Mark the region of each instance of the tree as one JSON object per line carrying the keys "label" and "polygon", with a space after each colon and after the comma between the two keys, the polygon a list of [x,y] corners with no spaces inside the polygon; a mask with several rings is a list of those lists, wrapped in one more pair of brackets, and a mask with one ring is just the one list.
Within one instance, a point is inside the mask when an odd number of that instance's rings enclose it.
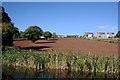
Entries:
{"label": "tree", "polygon": [[56,38],[57,36],[55,32],[52,33],[52,38]]}
{"label": "tree", "polygon": [[120,31],[118,31],[116,35],[116,38],[120,38]]}
{"label": "tree", "polygon": [[1,15],[0,16],[0,17],[2,21],[1,20],[0,24],[3,24],[1,25],[2,31],[2,45],[12,45],[13,39],[13,35],[17,33],[19,33],[19,32],[18,28],[14,26],[14,25],[11,21],[11,19],[5,11],[3,7],[1,5],[0,7],[0,11],[1,9],[0,14],[3,14]]}
{"label": "tree", "polygon": [[25,33],[22,31],[20,31],[19,34],[19,38],[20,38],[24,39],[25,37]]}
{"label": "tree", "polygon": [[7,23],[11,23],[11,19],[5,11],[5,10],[1,5],[0,7],[0,11],[1,9],[0,14],[0,18],[2,18],[1,21],[2,19],[2,23],[7,22]]}
{"label": "tree", "polygon": [[13,35],[19,33],[19,32],[18,28],[14,27],[11,23],[3,23],[2,26],[2,45],[8,45],[8,46],[12,45],[13,39]]}
{"label": "tree", "polygon": [[19,39],[20,37],[20,33],[17,33],[13,35],[13,40]]}
{"label": "tree", "polygon": [[24,33],[25,37],[26,38],[33,41],[33,42],[39,39],[39,38],[42,34],[43,32],[41,28],[37,26],[31,26],[27,28]]}
{"label": "tree", "polygon": [[50,39],[52,37],[52,33],[48,31],[44,31],[46,32],[43,32],[43,36],[44,36],[47,41],[49,37]]}

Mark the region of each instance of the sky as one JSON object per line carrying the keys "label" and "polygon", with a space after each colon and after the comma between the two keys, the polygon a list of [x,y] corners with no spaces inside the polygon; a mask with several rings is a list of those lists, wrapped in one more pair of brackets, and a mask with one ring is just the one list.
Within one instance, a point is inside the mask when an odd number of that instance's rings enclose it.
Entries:
{"label": "sky", "polygon": [[84,35],[85,32],[92,32],[95,34],[98,32],[112,32],[117,33],[118,29],[118,3],[116,2],[3,2],[2,4],[15,26],[19,28],[20,31],[24,31],[26,29],[30,26],[38,26],[44,31],[56,32],[59,35]]}

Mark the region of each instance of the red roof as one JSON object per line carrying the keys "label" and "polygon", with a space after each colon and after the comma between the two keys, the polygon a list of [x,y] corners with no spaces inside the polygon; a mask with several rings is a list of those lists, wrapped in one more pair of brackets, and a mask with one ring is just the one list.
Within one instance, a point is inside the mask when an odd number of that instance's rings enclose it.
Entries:
{"label": "red roof", "polygon": [[105,34],[105,32],[97,32],[97,34]]}
{"label": "red roof", "polygon": [[91,32],[85,32],[85,34],[94,34]]}

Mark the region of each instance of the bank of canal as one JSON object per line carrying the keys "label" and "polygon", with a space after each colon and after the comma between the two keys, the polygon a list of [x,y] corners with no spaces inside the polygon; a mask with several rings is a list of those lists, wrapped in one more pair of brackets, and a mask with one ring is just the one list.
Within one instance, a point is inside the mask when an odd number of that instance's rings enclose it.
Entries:
{"label": "bank of canal", "polygon": [[65,70],[67,71],[57,70],[50,70],[40,71],[36,70],[36,71],[31,69],[27,69],[18,67],[15,68],[11,66],[12,67],[3,66],[2,69],[2,80],[14,80],[19,79],[23,80],[34,79],[45,79],[43,78],[54,79],[52,78],[56,79],[59,78],[57,79],[62,78],[70,78],[74,79],[79,78],[89,79],[87,78],[94,79],[98,78],[102,79],[100,78],[107,80],[109,79],[114,80],[119,80],[118,77],[119,79],[119,75],[117,74],[111,74],[99,73],[93,74],[95,73],[86,73],[84,72],[80,73],[82,72],[71,71]]}

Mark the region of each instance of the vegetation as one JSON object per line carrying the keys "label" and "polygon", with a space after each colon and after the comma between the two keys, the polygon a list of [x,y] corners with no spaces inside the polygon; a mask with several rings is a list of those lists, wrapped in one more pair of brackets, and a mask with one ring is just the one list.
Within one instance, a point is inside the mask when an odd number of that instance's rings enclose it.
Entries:
{"label": "vegetation", "polygon": [[56,38],[57,36],[55,32],[52,33],[52,38]]}
{"label": "vegetation", "polygon": [[13,35],[19,33],[18,28],[14,27],[11,23],[3,23],[2,26],[2,45],[12,45],[13,37]]}
{"label": "vegetation", "polygon": [[38,26],[31,26],[27,28],[24,33],[25,38],[29,39],[27,40],[32,40],[33,42],[39,39],[39,38],[42,34],[43,33],[42,29]]}
{"label": "vegetation", "polygon": [[[1,27],[2,31],[2,45],[5,46],[3,45],[7,46],[5,45],[10,46],[12,45],[13,40],[20,39],[26,39],[34,41],[33,42],[41,38],[39,37],[42,36],[42,33],[46,39],[47,39],[52,37],[52,34],[48,31],[47,31],[43,33],[43,30],[38,26],[29,26],[23,33],[22,30],[19,34],[19,29],[16,27],[14,25],[11,21],[11,19],[5,11],[5,10],[1,5],[0,7],[2,10],[1,12],[0,10],[0,15],[1,13],[0,17],[2,21],[3,22],[0,22]],[[56,33],[54,31],[53,36],[54,39],[56,37]]]}
{"label": "vegetation", "polygon": [[115,42],[110,40],[109,43],[113,43]]}
{"label": "vegetation", "polygon": [[[118,68],[120,67],[119,63],[120,65],[120,57],[110,56],[98,56],[89,54],[77,53],[74,54],[72,53],[56,52],[57,51],[49,52],[37,52],[33,50],[22,50],[15,48],[4,48],[4,50],[2,53],[2,63],[9,66],[11,65],[14,66],[18,66],[22,67],[38,69],[42,69],[42,70],[46,68],[55,69],[59,69],[66,70],[64,69],[71,70],[81,71],[94,72],[109,72],[113,73],[118,72]],[[43,30],[38,26],[31,26],[27,28],[24,32],[19,32],[18,28],[13,25],[15,24],[12,23],[10,18],[6,12],[5,12],[3,7],[2,6],[3,11],[0,12],[2,15],[2,17],[0,16],[2,18],[2,22],[0,24],[2,24],[2,45],[12,45],[12,43],[13,39],[20,38],[26,38],[33,41],[33,42],[37,40],[43,35],[46,39],[46,40],[52,37],[54,38],[56,37],[56,33],[52,33],[48,31],[43,32]],[[78,35],[67,35],[67,37],[78,37]],[[119,31],[116,36],[116,37],[120,38],[120,31]],[[110,43],[112,43],[111,41]]]}
{"label": "vegetation", "polygon": [[1,6],[0,5],[0,9],[2,9],[0,12],[0,17],[2,21],[2,23],[8,22],[6,23],[11,23],[11,19],[5,11],[5,9]]}
{"label": "vegetation", "polygon": [[110,56],[98,56],[90,54],[76,53],[72,54],[74,53],[55,52],[57,51],[49,52],[37,52],[33,50],[28,50],[30,51],[25,50],[21,50],[16,48],[11,48],[13,49],[5,49],[5,51],[3,51],[2,59],[2,63],[9,66],[11,65],[14,66],[18,66],[23,67],[36,69],[41,70],[48,68],[53,69],[57,69],[66,70],[64,69],[78,71],[95,72],[101,72],[114,73],[118,72],[119,67],[120,65],[117,64],[120,64],[120,57]]}
{"label": "vegetation", "polygon": [[43,32],[43,35],[45,38],[47,40],[52,37],[52,33],[48,31],[44,31],[46,32]]}
{"label": "vegetation", "polygon": [[1,25],[2,31],[2,43],[3,47],[5,45],[12,45],[13,37],[13,35],[19,33],[19,32],[18,28],[14,26],[14,25],[11,21],[11,19],[5,11],[3,7],[0,6],[1,9],[2,7],[2,12],[1,10],[0,14],[3,14],[1,16],[2,20],[1,18],[2,22],[0,22],[0,24],[3,24]]}
{"label": "vegetation", "polygon": [[118,31],[115,37],[118,38],[120,38],[120,31]]}
{"label": "vegetation", "polygon": [[19,38],[21,39],[25,39],[25,35],[23,31],[20,31],[19,34]]}
{"label": "vegetation", "polygon": [[68,35],[65,37],[70,38],[78,38],[80,36],[78,35]]}

